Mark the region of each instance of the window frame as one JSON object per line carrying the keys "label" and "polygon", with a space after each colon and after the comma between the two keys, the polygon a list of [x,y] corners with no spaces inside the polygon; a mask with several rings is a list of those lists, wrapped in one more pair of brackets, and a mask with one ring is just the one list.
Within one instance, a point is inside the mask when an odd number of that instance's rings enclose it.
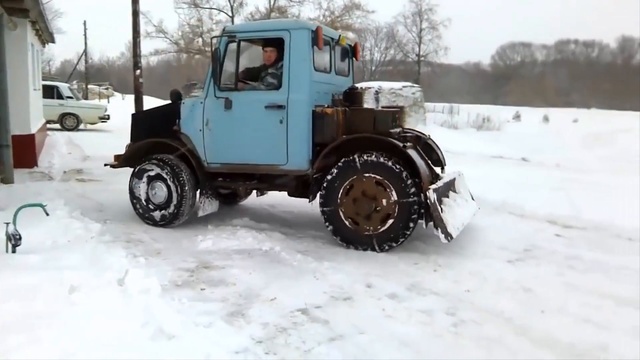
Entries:
{"label": "window frame", "polygon": [[[336,67],[335,65],[334,71],[335,75],[342,77],[347,77],[347,78],[351,76],[351,67],[352,59],[351,48],[347,45],[343,45],[336,43],[333,48],[333,56],[335,59]],[[346,63],[346,73],[342,72],[339,72],[339,68],[338,64],[343,62],[339,61],[342,55],[338,52],[343,50],[341,49],[346,49],[349,53]]]}
{"label": "window frame", "polygon": [[[43,84],[42,89],[42,99],[45,100],[67,100],[61,90],[59,86],[50,84]],[[47,98],[45,97],[46,93],[45,91],[45,87],[54,89],[53,90],[53,94],[54,98]],[[60,98],[57,97],[60,96]]]}
{"label": "window frame", "polygon": [[331,74],[334,68],[333,63],[333,58],[331,49],[333,44],[331,37],[323,36],[324,47],[329,49],[328,53],[329,57],[329,67],[326,71],[323,69],[319,69],[316,64],[316,51],[322,54],[325,50],[319,50],[313,40],[314,39],[313,34],[311,38],[312,40],[312,53],[313,67],[316,72],[324,74]]}
{"label": "window frame", "polygon": [[[241,91],[238,88],[240,68],[239,67],[241,55],[240,50],[243,42],[255,46],[257,46],[250,41],[261,40],[271,38],[278,38],[282,40],[284,45],[282,50],[286,51],[287,46],[287,42],[285,38],[281,36],[271,36],[267,37],[258,37],[238,38],[230,39],[225,43],[225,47],[222,58],[222,62],[219,74],[218,75],[217,88],[221,91]],[[229,48],[232,45],[236,46],[236,55],[234,61],[235,68],[234,73],[234,80],[233,87],[223,87],[221,82],[225,64],[227,60],[227,56]],[[276,89],[248,89],[248,91],[278,91],[282,89],[283,83]],[[282,83],[284,81],[284,71],[282,76]],[[284,68],[284,53],[282,63]]]}

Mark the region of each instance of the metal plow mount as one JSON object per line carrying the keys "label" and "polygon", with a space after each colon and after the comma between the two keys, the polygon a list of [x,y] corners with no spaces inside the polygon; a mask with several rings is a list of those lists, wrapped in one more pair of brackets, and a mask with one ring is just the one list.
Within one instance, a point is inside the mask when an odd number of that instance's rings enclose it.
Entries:
{"label": "metal plow mount", "polygon": [[[471,220],[479,208],[467,185],[463,174],[459,172],[453,172],[443,176],[440,180],[428,188],[425,194],[427,206],[426,210],[430,215],[434,227],[434,231],[439,237],[442,242],[447,243],[451,241],[458,236]],[[425,227],[427,223],[425,220]]]}

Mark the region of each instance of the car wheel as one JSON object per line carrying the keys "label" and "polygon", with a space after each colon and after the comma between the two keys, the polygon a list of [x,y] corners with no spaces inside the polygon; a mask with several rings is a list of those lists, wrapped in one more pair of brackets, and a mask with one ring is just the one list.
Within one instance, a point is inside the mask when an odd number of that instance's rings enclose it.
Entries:
{"label": "car wheel", "polygon": [[68,131],[75,131],[79,128],[81,124],[81,120],[80,119],[77,115],[73,114],[64,114],[60,116],[59,125],[63,130]]}

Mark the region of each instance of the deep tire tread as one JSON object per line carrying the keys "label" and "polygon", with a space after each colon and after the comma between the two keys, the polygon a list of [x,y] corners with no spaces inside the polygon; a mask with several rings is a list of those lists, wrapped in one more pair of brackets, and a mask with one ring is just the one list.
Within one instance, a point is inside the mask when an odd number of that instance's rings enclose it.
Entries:
{"label": "deep tire tread", "polygon": [[[343,158],[327,175],[319,193],[321,213],[328,229],[336,241],[348,249],[363,251],[385,252],[397,247],[405,242],[411,235],[419,222],[423,200],[419,185],[404,168],[401,162],[382,153],[365,152],[356,154]],[[337,205],[340,189],[350,177],[359,172],[365,172],[375,174],[384,178],[394,189],[400,202],[398,213],[394,223],[388,228],[377,234],[360,234],[348,227],[341,218]]]}
{"label": "deep tire tread", "polygon": [[[179,225],[188,219],[193,212],[196,206],[197,195],[196,180],[195,175],[184,162],[174,156],[166,154],[156,154],[147,158],[132,172],[129,191],[131,203],[136,213],[142,221],[149,225],[157,227],[174,227]],[[150,215],[144,214],[145,210],[144,199],[140,199],[136,196],[131,188],[132,181],[137,169],[147,164],[152,164],[164,170],[179,193],[172,196],[178,196],[179,199],[173,212],[163,219],[157,220]],[[141,202],[139,209],[137,202]]]}

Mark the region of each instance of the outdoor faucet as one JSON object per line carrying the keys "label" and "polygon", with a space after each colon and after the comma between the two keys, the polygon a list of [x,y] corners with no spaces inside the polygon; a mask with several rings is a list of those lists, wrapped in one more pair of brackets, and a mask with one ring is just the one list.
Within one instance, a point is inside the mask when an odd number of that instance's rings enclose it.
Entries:
{"label": "outdoor faucet", "polygon": [[41,203],[27,203],[17,208],[14,212],[12,222],[5,222],[5,250],[8,254],[9,250],[9,247],[11,247],[11,253],[16,253],[17,249],[22,243],[22,236],[17,227],[17,221],[18,215],[20,211],[26,208],[33,207],[38,207],[42,209],[46,216],[50,216],[50,215],[46,208],[46,205]]}

